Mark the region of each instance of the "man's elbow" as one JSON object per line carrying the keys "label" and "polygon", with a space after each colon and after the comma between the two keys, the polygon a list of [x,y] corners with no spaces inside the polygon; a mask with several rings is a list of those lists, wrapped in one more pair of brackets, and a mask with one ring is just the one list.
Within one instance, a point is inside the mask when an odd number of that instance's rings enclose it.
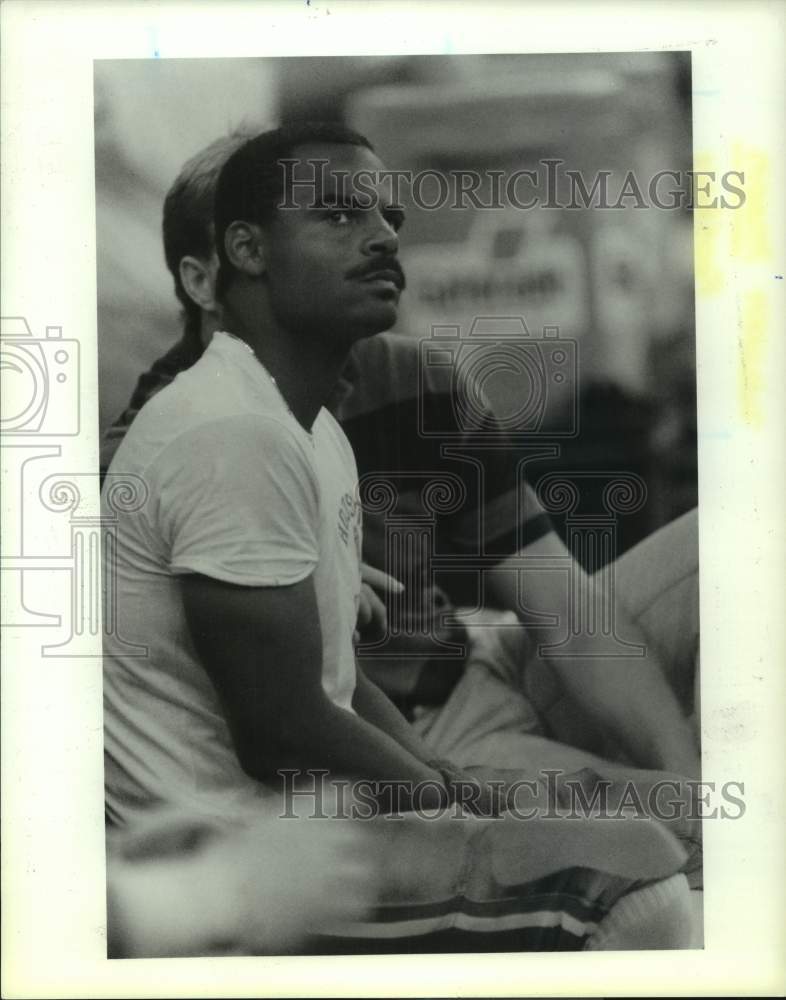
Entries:
{"label": "man's elbow", "polygon": [[320,704],[312,706],[301,705],[295,713],[277,712],[275,716],[257,724],[252,732],[236,737],[235,742],[239,763],[246,774],[259,781],[269,781],[275,778],[278,772],[285,769],[317,767],[323,766],[324,762],[320,749],[319,735],[323,728],[321,723],[325,708]]}

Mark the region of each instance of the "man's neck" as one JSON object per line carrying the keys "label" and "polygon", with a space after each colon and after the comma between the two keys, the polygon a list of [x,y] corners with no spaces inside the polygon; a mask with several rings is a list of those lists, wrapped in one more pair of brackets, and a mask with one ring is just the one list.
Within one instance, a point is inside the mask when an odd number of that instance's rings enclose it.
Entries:
{"label": "man's neck", "polygon": [[217,313],[208,312],[202,309],[200,319],[200,338],[203,349],[206,349],[212,339],[214,333],[223,329],[222,317]]}
{"label": "man's neck", "polygon": [[321,408],[327,404],[346,361],[348,350],[337,348],[328,334],[323,338],[296,338],[278,329],[274,323],[255,326],[237,312],[227,309],[224,315],[223,329],[243,340],[253,351],[256,358],[273,378],[284,400],[295,418],[309,432]]}

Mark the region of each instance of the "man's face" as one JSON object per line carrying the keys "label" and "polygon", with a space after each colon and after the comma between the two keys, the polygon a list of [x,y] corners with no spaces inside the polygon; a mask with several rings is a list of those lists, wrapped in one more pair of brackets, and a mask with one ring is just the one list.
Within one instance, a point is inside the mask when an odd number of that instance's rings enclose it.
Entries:
{"label": "man's face", "polygon": [[[271,222],[264,227],[267,284],[274,316],[284,328],[300,335],[332,335],[340,338],[344,346],[390,328],[395,322],[404,277],[398,259],[398,232],[404,213],[390,204],[390,185],[379,183],[378,174],[384,167],[369,149],[345,144],[319,143],[299,146],[291,157],[299,161],[293,175],[296,181],[308,180],[307,185],[293,184],[286,193],[286,200],[298,207],[277,209]],[[307,162],[315,159],[329,160],[324,170],[325,186],[320,185],[320,169]],[[336,181],[331,173],[346,172],[346,182]]]}

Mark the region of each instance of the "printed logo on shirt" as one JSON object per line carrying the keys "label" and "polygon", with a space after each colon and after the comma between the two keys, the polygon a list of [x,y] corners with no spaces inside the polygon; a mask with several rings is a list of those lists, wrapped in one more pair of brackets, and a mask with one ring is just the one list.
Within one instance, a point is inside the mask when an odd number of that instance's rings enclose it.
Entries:
{"label": "printed logo on shirt", "polygon": [[337,523],[338,534],[347,547],[352,540],[359,551],[361,543],[361,508],[359,500],[351,493],[347,492],[342,496],[339,507]]}

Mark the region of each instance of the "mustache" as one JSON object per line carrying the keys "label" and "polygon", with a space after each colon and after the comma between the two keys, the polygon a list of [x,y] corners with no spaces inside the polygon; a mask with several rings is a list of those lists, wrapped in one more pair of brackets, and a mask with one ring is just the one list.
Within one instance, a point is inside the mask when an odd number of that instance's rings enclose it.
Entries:
{"label": "mustache", "polygon": [[397,277],[397,283],[401,291],[406,287],[406,278],[402,267],[397,257],[376,257],[361,264],[347,272],[347,278],[354,279],[362,279],[384,271],[393,272]]}

